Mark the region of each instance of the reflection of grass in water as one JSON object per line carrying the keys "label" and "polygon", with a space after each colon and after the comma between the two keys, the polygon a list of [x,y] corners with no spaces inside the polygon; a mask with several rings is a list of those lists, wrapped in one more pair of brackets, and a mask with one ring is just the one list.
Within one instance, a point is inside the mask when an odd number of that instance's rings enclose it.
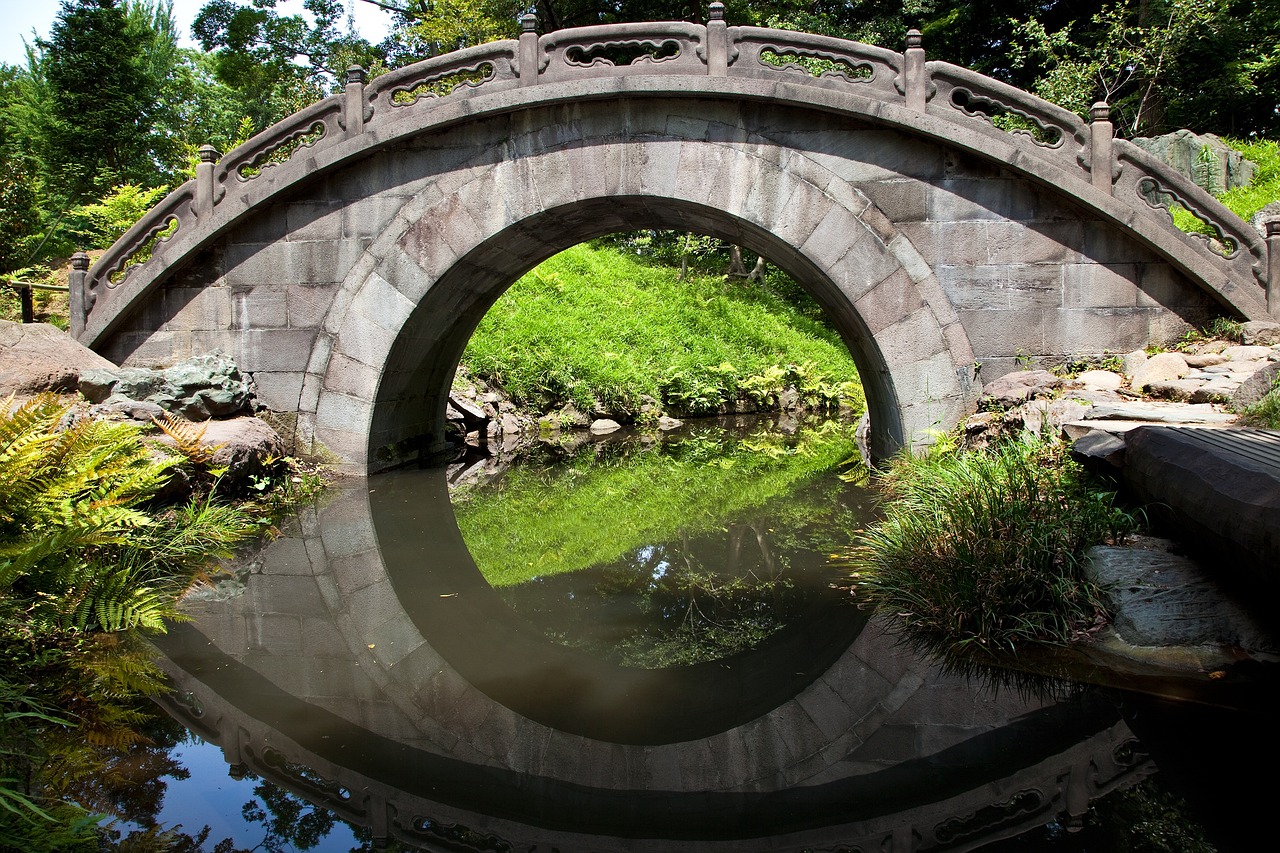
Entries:
{"label": "reflection of grass in water", "polygon": [[496,588],[612,562],[642,545],[669,540],[682,533],[692,536],[722,528],[728,517],[788,493],[816,476],[831,470],[853,454],[853,426],[832,424],[791,438],[779,433],[758,433],[745,439],[696,436],[659,448],[627,453],[619,458],[598,458],[591,447],[554,468],[515,466],[498,483],[454,494],[455,511],[462,536],[487,581]]}

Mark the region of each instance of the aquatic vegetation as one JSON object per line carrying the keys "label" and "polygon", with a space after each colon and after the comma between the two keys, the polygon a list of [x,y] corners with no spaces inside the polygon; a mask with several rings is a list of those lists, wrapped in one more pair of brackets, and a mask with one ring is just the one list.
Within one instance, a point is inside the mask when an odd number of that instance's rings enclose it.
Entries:
{"label": "aquatic vegetation", "polygon": [[1100,589],[1083,575],[1083,554],[1089,546],[1117,538],[1135,526],[1135,519],[1116,505],[1114,493],[1090,485],[1081,468],[1068,458],[1063,442],[1026,435],[984,451],[958,451],[925,456],[899,455],[884,477],[884,519],[871,527],[847,557],[857,597],[900,619],[906,640],[915,647],[951,658],[971,653],[999,654],[1015,649],[1021,642],[1063,644],[1107,618]]}

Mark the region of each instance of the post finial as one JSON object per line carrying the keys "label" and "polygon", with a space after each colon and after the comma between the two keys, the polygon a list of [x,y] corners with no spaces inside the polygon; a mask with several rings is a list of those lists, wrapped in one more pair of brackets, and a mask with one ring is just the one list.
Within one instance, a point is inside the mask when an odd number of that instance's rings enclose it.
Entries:
{"label": "post finial", "polygon": [[1280,217],[1272,217],[1264,221],[1265,236],[1269,238],[1280,237]]}
{"label": "post finial", "polygon": [[199,147],[198,154],[200,162],[205,163],[215,163],[220,159],[221,153],[212,145],[206,144]]}
{"label": "post finial", "polygon": [[72,269],[79,271],[87,271],[90,265],[90,259],[87,253],[83,251],[78,251],[71,256],[71,263]]}
{"label": "post finial", "polygon": [[366,82],[367,72],[361,65],[351,65],[346,70],[346,81],[348,84],[357,83],[362,83]]}
{"label": "post finial", "polygon": [[1108,103],[1104,101],[1098,101],[1093,104],[1090,110],[1090,115],[1091,121],[1103,121],[1110,120],[1110,107]]}
{"label": "post finial", "polygon": [[708,20],[713,21],[720,21],[724,20],[725,14],[725,7],[723,3],[718,0],[709,4]]}
{"label": "post finial", "polygon": [[905,44],[908,49],[922,48],[923,44],[923,37],[920,30],[913,28],[907,31]]}
{"label": "post finial", "polygon": [[535,13],[531,11],[525,13],[522,17],[522,32],[528,33],[532,33],[536,31],[537,21],[537,17]]}

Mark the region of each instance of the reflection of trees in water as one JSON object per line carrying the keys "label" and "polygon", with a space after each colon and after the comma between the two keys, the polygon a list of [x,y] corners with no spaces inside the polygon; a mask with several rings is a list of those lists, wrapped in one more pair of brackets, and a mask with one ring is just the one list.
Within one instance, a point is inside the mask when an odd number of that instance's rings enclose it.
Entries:
{"label": "reflection of trees in water", "polygon": [[827,567],[827,556],[835,543],[847,542],[866,521],[866,510],[857,503],[865,494],[829,476],[745,516],[726,522],[719,533],[697,535],[681,534],[675,540],[638,547],[614,562],[571,574],[538,579],[500,590],[505,601],[557,643],[591,652],[626,667],[657,668],[687,665],[726,658],[755,648],[800,615],[819,596],[826,595],[834,575]]}

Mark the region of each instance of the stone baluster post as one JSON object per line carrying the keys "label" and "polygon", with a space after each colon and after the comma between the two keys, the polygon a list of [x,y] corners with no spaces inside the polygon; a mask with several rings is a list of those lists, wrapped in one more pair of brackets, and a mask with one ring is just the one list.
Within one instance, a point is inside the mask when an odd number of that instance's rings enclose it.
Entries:
{"label": "stone baluster post", "polygon": [[1280,320],[1280,217],[1272,217],[1265,221],[1265,230],[1268,255],[1268,279],[1266,297],[1268,311],[1273,318]]}
{"label": "stone baluster post", "polygon": [[71,270],[68,277],[69,299],[69,318],[70,332],[73,338],[80,338],[86,326],[88,314],[92,307],[91,295],[87,286],[87,273],[90,263],[89,255],[82,251],[78,251],[71,258]]}
{"label": "stone baluster post", "polygon": [[706,27],[708,76],[726,76],[728,63],[728,47],[727,24],[725,20],[725,8],[722,2],[712,2],[709,7],[708,21]]}
{"label": "stone baluster post", "polygon": [[211,214],[214,207],[214,168],[221,155],[212,145],[203,145],[198,149],[199,161],[196,167],[196,180],[195,209],[198,217],[204,217]]}
{"label": "stone baluster post", "polygon": [[536,31],[537,19],[536,15],[531,12],[524,15],[522,19],[522,31],[519,39],[518,52],[518,62],[520,81],[520,86],[527,86],[536,84],[538,76],[538,44],[539,38]]}
{"label": "stone baluster post", "polygon": [[358,65],[351,65],[346,72],[344,119],[346,136],[351,137],[363,133],[364,125],[364,90],[367,74],[365,69]]}
{"label": "stone baluster post", "polygon": [[1093,186],[1109,195],[1113,195],[1113,178],[1114,158],[1113,149],[1114,127],[1110,117],[1110,109],[1108,103],[1099,101],[1092,105],[1090,113],[1090,160],[1091,178]]}
{"label": "stone baluster post", "polygon": [[926,108],[928,83],[926,68],[926,56],[922,44],[922,33],[916,29],[910,29],[906,36],[906,48],[904,52],[904,94],[907,107],[923,113]]}

